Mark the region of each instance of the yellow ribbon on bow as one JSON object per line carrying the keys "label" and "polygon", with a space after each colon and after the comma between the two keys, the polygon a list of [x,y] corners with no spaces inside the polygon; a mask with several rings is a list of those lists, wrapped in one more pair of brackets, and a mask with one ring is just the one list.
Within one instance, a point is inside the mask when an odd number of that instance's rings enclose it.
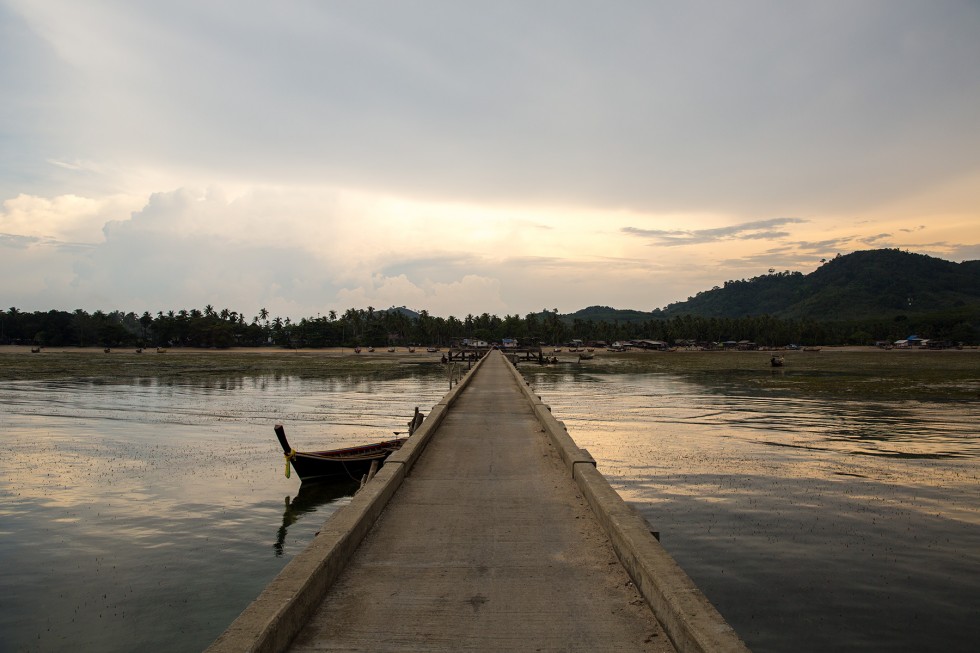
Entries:
{"label": "yellow ribbon on bow", "polygon": [[285,474],[286,478],[290,478],[291,473],[290,470],[290,462],[296,459],[296,451],[291,448],[289,454],[284,454],[285,460]]}

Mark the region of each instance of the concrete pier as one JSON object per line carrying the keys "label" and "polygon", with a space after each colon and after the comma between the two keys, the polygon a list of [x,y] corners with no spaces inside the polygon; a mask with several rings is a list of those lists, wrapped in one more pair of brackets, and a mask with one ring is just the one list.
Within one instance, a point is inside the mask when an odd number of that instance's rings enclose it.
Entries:
{"label": "concrete pier", "polygon": [[580,449],[499,352],[492,352],[432,410],[428,419],[402,450],[392,456],[372,482],[326,524],[309,548],[296,557],[209,651],[747,651],[743,643],[655,540],[645,522],[620,499],[597,470],[589,454]]}

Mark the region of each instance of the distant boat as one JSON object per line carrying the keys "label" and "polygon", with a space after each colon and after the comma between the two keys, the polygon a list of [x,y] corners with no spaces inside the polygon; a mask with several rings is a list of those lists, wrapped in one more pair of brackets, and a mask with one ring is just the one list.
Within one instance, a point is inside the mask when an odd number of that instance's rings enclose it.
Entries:
{"label": "distant boat", "polygon": [[387,350],[390,354],[391,353],[395,352],[395,348],[393,347],[388,347]]}
{"label": "distant boat", "polygon": [[782,367],[784,364],[784,358],[781,356],[771,356],[770,362],[772,367]]}
{"label": "distant boat", "polygon": [[409,347],[408,349],[409,353],[414,353],[415,351],[415,347]]}
{"label": "distant boat", "polygon": [[590,353],[580,353],[578,357],[580,361],[585,360],[590,360],[594,358],[594,354]]}
{"label": "distant boat", "polygon": [[822,349],[819,347],[803,347],[802,351],[807,352],[818,352]]}
{"label": "distant boat", "polygon": [[359,481],[361,477],[369,472],[372,462],[377,462],[379,467],[387,457],[402,447],[408,438],[401,438],[359,446],[332,450],[309,452],[298,452],[292,449],[288,442],[282,425],[276,425],[274,429],[286,459],[286,476],[289,476],[290,465],[296,472],[302,481]]}

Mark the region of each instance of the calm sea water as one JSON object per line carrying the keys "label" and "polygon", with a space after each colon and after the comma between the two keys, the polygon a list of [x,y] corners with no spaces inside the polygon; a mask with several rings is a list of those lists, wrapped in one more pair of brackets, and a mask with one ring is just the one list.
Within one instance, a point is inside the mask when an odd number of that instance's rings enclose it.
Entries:
{"label": "calm sea water", "polygon": [[416,405],[426,412],[449,388],[443,373],[420,372],[393,379],[347,376],[322,381],[288,377],[234,378],[218,381],[163,382],[153,378],[114,384],[83,382],[0,382],[0,600],[0,651],[196,651],[206,647],[314,535],[328,515],[348,501],[354,487],[299,492],[299,479],[284,477],[284,460],[272,427],[282,422],[295,449],[334,448],[383,439],[404,428]]}
{"label": "calm sea water", "polygon": [[[617,488],[662,533],[662,542],[755,651],[972,651],[980,637],[980,413],[976,404],[820,400],[746,393],[737,386],[705,385],[662,374],[600,374],[529,368],[524,371]],[[325,380],[262,376],[203,382],[0,382],[0,649],[4,651],[194,651],[208,645],[347,499],[340,490],[299,491],[298,478],[287,479],[271,426],[281,421],[296,448],[327,448],[374,440],[401,429],[417,404],[425,411],[448,389],[443,374],[419,372],[395,379],[346,376]]]}
{"label": "calm sea water", "polygon": [[611,483],[660,532],[662,543],[755,651],[977,651],[980,632],[980,403],[848,401],[751,393],[735,385],[694,383],[670,375],[568,373],[528,368],[523,371],[582,447],[588,448]]}

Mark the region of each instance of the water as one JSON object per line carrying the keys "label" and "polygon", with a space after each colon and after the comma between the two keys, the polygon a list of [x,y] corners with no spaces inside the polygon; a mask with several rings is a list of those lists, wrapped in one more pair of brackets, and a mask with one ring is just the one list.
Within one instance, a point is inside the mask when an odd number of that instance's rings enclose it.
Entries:
{"label": "water", "polygon": [[524,372],[583,448],[588,448],[611,483],[661,534],[662,543],[755,651],[975,651],[980,635],[980,411],[975,403],[849,401],[747,392],[737,385],[693,383],[672,375],[565,373],[528,368]]}
{"label": "water", "polygon": [[285,479],[283,456],[271,427],[282,422],[297,449],[342,447],[387,438],[405,425],[417,404],[426,411],[448,388],[442,374],[417,373],[397,379],[346,376],[322,380],[270,377],[174,382],[146,379],[118,383],[70,382],[0,382],[0,566],[0,651],[191,651],[205,648],[313,536],[328,515],[348,501],[353,489],[299,492],[298,478]]}
{"label": "water", "polygon": [[[656,374],[571,373],[528,366],[526,373],[579,443],[589,449],[612,484],[662,533],[662,542],[755,651],[972,651],[980,637],[980,442],[977,403],[845,401],[746,391],[742,385]],[[350,498],[332,490],[298,492],[298,478],[286,479],[272,425],[281,421],[296,449],[338,447],[379,439],[403,429],[416,404],[426,411],[447,390],[442,372],[419,372],[396,379],[346,375],[313,380],[287,376],[231,377],[219,380],[175,381],[148,378],[125,382],[51,381],[0,381],[0,651],[192,651],[208,645],[317,531],[326,517]]]}

